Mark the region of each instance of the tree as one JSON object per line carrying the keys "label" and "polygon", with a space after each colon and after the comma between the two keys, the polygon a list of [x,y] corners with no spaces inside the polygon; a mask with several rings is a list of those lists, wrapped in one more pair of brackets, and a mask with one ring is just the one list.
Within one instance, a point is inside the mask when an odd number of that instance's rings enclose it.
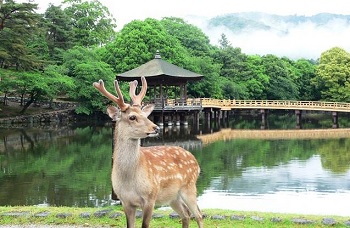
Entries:
{"label": "tree", "polygon": [[24,114],[28,107],[35,102],[43,100],[49,101],[53,99],[58,92],[64,92],[68,88],[73,86],[72,80],[59,74],[52,70],[48,70],[47,73],[43,74],[35,71],[29,72],[15,72],[16,79],[14,79],[16,84],[15,89],[17,93],[21,96],[23,107],[20,113]]}
{"label": "tree", "polygon": [[33,56],[28,47],[27,44],[32,35],[37,32],[37,25],[40,15],[34,12],[37,8],[37,4],[27,3],[16,3],[12,0],[6,0],[0,10],[0,67],[14,67],[17,69],[33,69],[37,63],[37,59]]}
{"label": "tree", "polygon": [[[240,48],[236,48],[232,47],[225,34],[222,34],[219,42],[220,46],[215,51],[213,55],[214,57],[215,63],[220,64],[221,68],[219,72],[221,76],[225,78],[232,83],[225,84],[225,98],[234,97],[237,99],[248,99],[248,91],[246,82],[249,78],[247,64],[247,55],[243,54]],[[226,94],[230,91],[234,91],[235,94]]]}
{"label": "tree", "polygon": [[207,35],[206,35],[197,27],[193,25],[186,23],[183,19],[179,18],[171,17],[164,17],[160,22],[165,28],[169,34],[177,39],[181,42],[182,46],[188,50],[192,56],[208,56],[212,47],[210,44],[210,41]]}
{"label": "tree", "polygon": [[82,46],[86,47],[98,45],[99,46],[104,45],[110,42],[114,39],[115,35],[114,29],[116,28],[115,20],[112,16],[107,7],[103,5],[97,0],[86,1],[78,0],[67,0],[63,2],[69,4],[64,10],[66,14],[71,20],[70,22],[72,26],[73,38],[74,45]]}
{"label": "tree", "polygon": [[64,68],[67,75],[73,80],[75,85],[74,90],[71,90],[69,94],[72,99],[79,102],[79,105],[76,110],[77,113],[90,114],[96,111],[100,111],[104,109],[106,105],[106,99],[102,96],[99,95],[97,90],[93,88],[92,83],[97,81],[100,79],[104,80],[107,88],[111,91],[113,91],[113,82],[115,77],[113,72],[107,63],[104,63],[97,54],[96,50],[92,50],[82,47],[77,46],[73,48],[66,51],[63,55],[63,63],[62,67]]}
{"label": "tree", "polygon": [[61,54],[60,50],[67,50],[73,46],[73,31],[72,25],[70,21],[71,19],[64,10],[62,10],[61,6],[55,6],[51,4],[46,10],[44,15],[44,19],[47,30],[46,33],[46,37],[49,51],[51,59],[57,60],[59,55]]}
{"label": "tree", "polygon": [[117,35],[115,41],[107,45],[103,55],[103,60],[113,67],[114,71],[120,73],[133,69],[153,58],[157,50],[159,50],[162,57],[173,64],[189,69],[190,61],[189,59],[190,55],[177,39],[169,34],[162,24],[157,20],[148,18],[145,21],[135,20],[124,26],[122,30]]}
{"label": "tree", "polygon": [[197,67],[193,71],[198,72],[204,75],[204,78],[198,82],[192,83],[188,86],[188,92],[190,96],[197,97],[223,98],[222,89],[222,82],[223,84],[222,78],[220,78],[218,74],[220,65],[214,63],[210,57],[193,57],[193,65]]}
{"label": "tree", "polygon": [[7,105],[7,97],[10,92],[15,88],[14,81],[13,79],[12,81],[12,71],[6,70],[0,68],[0,76],[1,74],[0,81],[0,94],[2,94],[4,96],[3,101],[3,105]]}
{"label": "tree", "polygon": [[321,91],[321,99],[329,101],[350,102],[350,54],[343,49],[338,47],[334,47],[322,53],[321,55],[319,64],[316,68],[316,74],[315,78],[313,82],[317,89],[317,90]]}
{"label": "tree", "polygon": [[297,86],[293,80],[295,77],[288,68],[292,67],[288,63],[281,59],[276,56],[270,54],[262,57],[262,64],[265,70],[265,74],[269,76],[269,81],[266,93],[267,95],[266,99],[277,100],[298,100],[298,90]]}
{"label": "tree", "polygon": [[251,55],[247,57],[247,65],[249,78],[246,82],[247,91],[249,99],[255,99],[259,100],[263,99],[267,99],[267,95],[266,93],[268,86],[269,80],[269,76],[266,74],[265,69],[262,63],[262,59],[261,56],[255,55]]}
{"label": "tree", "polygon": [[299,99],[304,100],[319,100],[320,98],[320,91],[316,90],[315,86],[312,82],[312,81],[315,77],[316,69],[316,65],[309,60],[303,59],[299,59],[294,62],[294,67],[296,68],[297,76],[296,84],[297,84],[299,92]]}

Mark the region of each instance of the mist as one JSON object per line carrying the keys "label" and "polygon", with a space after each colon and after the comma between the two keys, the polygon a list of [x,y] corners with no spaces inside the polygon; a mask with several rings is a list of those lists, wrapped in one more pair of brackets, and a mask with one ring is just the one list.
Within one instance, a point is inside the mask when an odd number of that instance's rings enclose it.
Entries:
{"label": "mist", "polygon": [[270,25],[273,29],[267,30],[251,30],[247,29],[239,32],[233,32],[225,26],[213,27],[208,26],[209,18],[192,17],[187,18],[188,22],[197,26],[210,38],[211,44],[215,45],[219,45],[218,41],[220,40],[222,34],[224,33],[233,47],[240,47],[243,53],[251,55],[257,54],[262,56],[268,54],[272,54],[281,57],[287,57],[291,59],[299,59],[303,58],[316,60],[320,58],[322,52],[326,51],[334,47],[341,47],[350,53],[350,25],[345,19],[334,19],[329,21],[321,26],[309,21],[297,24],[276,22],[277,21],[269,21],[267,17],[264,22]]}

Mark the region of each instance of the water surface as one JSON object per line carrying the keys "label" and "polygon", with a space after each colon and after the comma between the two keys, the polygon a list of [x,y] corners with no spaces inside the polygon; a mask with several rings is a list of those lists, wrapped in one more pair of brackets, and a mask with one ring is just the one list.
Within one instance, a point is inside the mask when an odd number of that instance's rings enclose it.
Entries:
{"label": "water surface", "polygon": [[[260,130],[259,118],[250,115],[245,118],[237,115],[229,122],[208,126],[204,124],[198,129],[190,126],[164,128],[162,138],[143,140],[144,146],[160,144],[168,145],[173,144],[184,147],[193,153],[200,164],[202,172],[198,181],[198,200],[201,208],[215,208],[239,210],[280,212],[314,214],[341,215],[349,216],[350,212],[347,208],[350,201],[350,137],[343,134],[336,137],[302,138],[239,138],[219,138],[206,143],[200,140],[201,136],[219,134],[230,129],[237,131],[244,129],[252,129],[265,132],[270,130]],[[111,198],[110,172],[111,168],[111,127],[109,123],[75,126],[62,126],[27,128],[0,128],[0,205],[36,205],[94,207],[102,207],[116,203]],[[295,130],[294,115],[288,114],[269,116],[268,128],[275,130],[284,129]],[[325,129],[331,131],[332,122],[329,116],[304,118],[303,129]],[[348,116],[339,119],[343,131],[349,128]]]}

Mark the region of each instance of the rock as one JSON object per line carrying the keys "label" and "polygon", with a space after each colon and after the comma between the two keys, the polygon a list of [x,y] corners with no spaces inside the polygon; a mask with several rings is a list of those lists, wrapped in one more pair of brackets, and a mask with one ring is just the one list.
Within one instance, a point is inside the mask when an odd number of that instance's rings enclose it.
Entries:
{"label": "rock", "polygon": [[315,223],[313,221],[302,218],[295,218],[291,220],[293,223],[298,224],[310,224]]}
{"label": "rock", "polygon": [[142,213],[143,215],[142,211],[137,210],[136,213],[136,218],[142,218]]}
{"label": "rock", "polygon": [[270,221],[274,223],[278,223],[283,221],[281,220],[283,219],[276,217],[273,218],[272,217]]}
{"label": "rock", "polygon": [[119,212],[114,213],[110,214],[109,218],[118,218],[123,216],[123,213]]}
{"label": "rock", "polygon": [[251,219],[257,221],[263,221],[264,219],[264,218],[257,216],[251,216]]}
{"label": "rock", "polygon": [[72,217],[72,213],[59,213],[55,216],[58,218],[65,218]]}
{"label": "rock", "polygon": [[326,225],[331,225],[332,226],[337,224],[337,222],[332,218],[323,218],[322,221],[323,224]]}
{"label": "rock", "polygon": [[90,218],[91,217],[91,213],[89,212],[84,212],[80,214],[80,217],[83,218]]}
{"label": "rock", "polygon": [[100,210],[95,212],[94,215],[95,217],[100,218],[104,216],[105,216],[113,210],[111,209],[107,209],[103,210]]}
{"label": "rock", "polygon": [[152,215],[152,218],[157,219],[162,218],[165,216],[162,214],[158,214],[156,213]]}
{"label": "rock", "polygon": [[41,212],[34,214],[34,217],[46,217],[51,213],[49,212],[45,211],[47,212]]}
{"label": "rock", "polygon": [[30,212],[26,211],[21,211],[23,212],[6,212],[0,215],[3,216],[10,216],[15,217],[26,216],[30,215]]}
{"label": "rock", "polygon": [[344,223],[344,224],[349,227],[350,227],[350,220],[349,220]]}
{"label": "rock", "polygon": [[175,212],[173,212],[169,214],[169,218],[173,219],[177,219],[181,217]]}
{"label": "rock", "polygon": [[230,219],[233,220],[240,220],[240,221],[245,219],[245,216],[241,215],[231,215]]}
{"label": "rock", "polygon": [[226,218],[226,216],[218,215],[215,215],[211,216],[211,219],[214,220],[225,220]]}

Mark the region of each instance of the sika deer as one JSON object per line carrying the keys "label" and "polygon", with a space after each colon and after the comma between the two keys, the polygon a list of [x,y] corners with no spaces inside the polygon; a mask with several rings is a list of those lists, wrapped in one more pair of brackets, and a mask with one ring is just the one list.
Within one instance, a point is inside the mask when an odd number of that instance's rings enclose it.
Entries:
{"label": "sika deer", "polygon": [[180,147],[172,146],[164,146],[140,147],[140,139],[148,137],[157,136],[160,128],[147,118],[154,108],[154,105],[148,105],[141,109],[141,103],[146,93],[147,87],[146,79],[142,76],[142,91],[137,95],[134,94],[137,86],[137,81],[130,82],[130,96],[133,102],[132,106],[125,103],[117,81],[115,79],[115,87],[118,97],[115,96],[107,91],[102,80],[93,84],[102,94],[114,102],[119,106],[120,110],[113,106],[107,108],[107,112],[112,119],[116,120],[114,139],[115,147],[113,153],[112,175],[111,176],[113,189],[121,201],[123,206],[127,221],[127,228],[135,227],[135,212],[137,207],[141,207],[143,214],[142,227],[148,227],[152,216],[153,210],[155,205],[169,205],[179,214],[182,219],[182,227],[188,227],[191,214],[195,217],[199,227],[203,227],[202,215],[197,205],[196,193],[197,195],[196,183],[200,170],[199,166],[195,158],[191,153]]}

